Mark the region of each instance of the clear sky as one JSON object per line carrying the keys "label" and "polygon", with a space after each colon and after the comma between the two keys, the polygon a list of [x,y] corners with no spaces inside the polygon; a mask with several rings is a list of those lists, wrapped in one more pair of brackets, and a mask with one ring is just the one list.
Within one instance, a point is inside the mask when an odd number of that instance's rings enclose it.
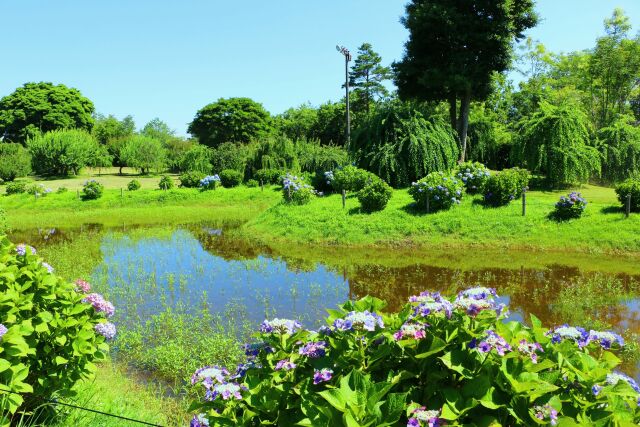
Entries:
{"label": "clear sky", "polygon": [[[260,102],[274,114],[307,101],[316,104],[341,98],[344,76],[343,59],[335,49],[337,42],[355,51],[362,42],[370,42],[388,63],[401,58],[407,34],[399,19],[404,10],[405,0],[226,0],[113,0],[103,1],[69,0],[0,0],[0,27],[4,36],[0,62],[0,96],[5,96],[27,81],[50,81],[78,88],[93,101],[98,112],[123,117],[131,113],[139,126],[158,116],[183,136],[197,109],[221,97],[248,96]],[[593,47],[596,38],[603,33],[602,21],[619,5],[631,18],[635,32],[640,28],[640,0],[538,0],[537,8],[543,22],[529,34],[554,51],[569,51]]]}

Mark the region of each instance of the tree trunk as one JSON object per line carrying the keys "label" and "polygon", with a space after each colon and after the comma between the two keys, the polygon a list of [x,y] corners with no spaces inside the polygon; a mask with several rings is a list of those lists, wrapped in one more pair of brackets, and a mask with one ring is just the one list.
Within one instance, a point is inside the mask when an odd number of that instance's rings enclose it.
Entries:
{"label": "tree trunk", "polygon": [[466,157],[467,139],[468,128],[470,107],[471,97],[471,90],[467,89],[464,94],[461,100],[460,116],[458,133],[459,135],[461,150],[460,163],[464,162]]}
{"label": "tree trunk", "polygon": [[119,166],[119,174],[121,177],[122,173],[123,166]]}
{"label": "tree trunk", "polygon": [[452,93],[449,97],[449,105],[450,121],[452,129],[456,130],[457,132],[457,102],[456,97],[454,93]]}

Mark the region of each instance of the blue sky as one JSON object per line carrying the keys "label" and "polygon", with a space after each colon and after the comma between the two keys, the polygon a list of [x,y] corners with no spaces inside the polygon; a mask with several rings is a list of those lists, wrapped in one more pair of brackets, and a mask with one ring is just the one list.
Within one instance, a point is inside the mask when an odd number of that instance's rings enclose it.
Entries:
{"label": "blue sky", "polygon": [[[328,0],[318,1],[280,0],[273,2],[258,0],[219,1],[215,0],[120,0],[98,1],[63,0],[0,0],[0,14],[4,39],[0,72],[0,96],[5,96],[27,81],[50,81],[76,87],[94,102],[97,111],[122,117],[131,113],[139,127],[154,117],[160,117],[180,134],[185,134],[187,125],[199,108],[221,97],[248,96],[260,102],[273,114],[305,102],[317,104],[342,97],[343,61],[334,48],[338,42],[354,51],[364,41],[370,42],[388,64],[401,57],[407,33],[398,20],[404,10],[405,0]],[[602,21],[619,5],[631,18],[635,32],[640,28],[640,0],[538,0],[537,8],[543,20],[530,34],[555,52],[590,48],[603,30]]]}

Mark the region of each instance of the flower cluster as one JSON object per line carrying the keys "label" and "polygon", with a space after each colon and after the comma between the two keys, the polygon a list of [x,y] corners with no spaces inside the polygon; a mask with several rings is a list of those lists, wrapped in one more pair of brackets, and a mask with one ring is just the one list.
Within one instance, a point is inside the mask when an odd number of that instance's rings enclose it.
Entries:
{"label": "flower cluster", "polygon": [[205,414],[197,414],[199,415],[194,415],[190,422],[189,427],[209,427],[209,423],[207,418]]}
{"label": "flower cluster", "polygon": [[191,378],[191,384],[194,385],[197,383],[202,383],[208,390],[212,387],[214,379],[219,383],[223,383],[226,379],[229,374],[228,370],[224,368],[216,366],[205,366],[195,371]]}
{"label": "flower cluster", "polygon": [[199,188],[203,190],[208,190],[212,189],[215,190],[216,188],[220,183],[220,177],[216,174],[212,176],[206,176],[199,181]]}
{"label": "flower cluster", "polygon": [[411,296],[408,301],[414,303],[420,303],[414,310],[412,317],[425,317],[432,314],[443,313],[449,318],[451,317],[454,307],[452,303],[437,292],[431,292],[425,291],[416,296]]}
{"label": "flower cluster", "polygon": [[546,333],[547,336],[551,336],[552,342],[556,344],[566,340],[574,341],[580,348],[584,347],[589,344],[589,334],[584,328],[578,327],[572,327],[565,324],[559,327],[555,328],[551,330]]}
{"label": "flower cluster", "polygon": [[109,322],[102,322],[104,323],[99,323],[95,325],[95,331],[106,338],[108,340],[110,340],[114,338],[116,334],[116,327],[113,323]]}
{"label": "flower cluster", "polygon": [[91,287],[90,283],[82,279],[76,279],[75,283],[77,290],[83,293],[89,293],[91,289]]}
{"label": "flower cluster", "polygon": [[254,361],[253,360],[249,360],[249,361],[245,363],[241,363],[237,365],[235,373],[229,378],[232,379],[238,379],[244,377],[249,370],[262,368],[262,366]]}
{"label": "flower cluster", "polygon": [[237,400],[242,400],[242,396],[241,391],[246,391],[247,387],[243,385],[233,382],[226,382],[222,383],[213,385],[212,389],[207,394],[206,398],[209,400],[215,400],[219,396],[224,400],[236,399]]}
{"label": "flower cluster", "polygon": [[87,295],[82,301],[91,304],[96,311],[105,313],[106,317],[110,317],[114,314],[115,310],[113,304],[106,300],[105,300],[103,296],[97,293],[92,293]]}
{"label": "flower cluster", "polygon": [[8,329],[5,325],[1,324],[0,325],[0,340],[1,340],[3,336],[7,333]]}
{"label": "flower cluster", "polygon": [[538,360],[537,352],[544,352],[542,347],[538,342],[530,343],[525,340],[521,340],[518,345],[518,351],[523,354],[529,356],[532,362],[536,364]]}
{"label": "flower cluster", "polygon": [[283,177],[282,183],[283,187],[283,197],[285,202],[300,205],[306,204],[310,201],[312,196],[316,194],[316,193],[312,186],[305,183],[302,178],[287,173],[287,175]]}
{"label": "flower cluster", "polygon": [[318,384],[322,382],[327,382],[331,380],[333,376],[333,370],[327,368],[323,368],[323,369],[314,371],[313,380],[313,384]]}
{"label": "flower cluster", "polygon": [[406,323],[401,326],[400,330],[394,333],[394,339],[397,341],[404,339],[408,337],[412,338],[416,340],[424,339],[426,336],[426,332],[425,330],[428,325],[427,324],[413,323]]}
{"label": "flower cluster", "polygon": [[287,371],[295,369],[297,366],[296,364],[292,362],[288,359],[285,359],[278,361],[275,367],[276,372],[277,371],[279,370],[283,370]]}
{"label": "flower cluster", "polygon": [[383,319],[378,314],[367,311],[360,312],[352,311],[347,314],[343,319],[336,319],[333,326],[337,329],[345,331],[349,330],[366,331],[375,331],[377,327],[384,328]]}
{"label": "flower cluster", "polygon": [[302,329],[302,325],[298,321],[287,319],[282,319],[276,318],[270,321],[268,320],[264,320],[260,327],[260,331],[264,333],[292,334],[301,329]]}
{"label": "flower cluster", "polygon": [[30,187],[27,190],[28,193],[36,196],[37,197],[41,196],[45,196],[52,192],[52,189],[46,187],[42,184],[35,184]]}
{"label": "flower cluster", "polygon": [[555,210],[553,215],[556,219],[563,220],[579,218],[585,210],[588,203],[578,192],[572,192],[566,196],[562,196],[559,201],[555,205]]}
{"label": "flower cluster", "polygon": [[640,387],[636,381],[632,378],[622,373],[618,372],[614,372],[607,375],[605,383],[612,386],[617,384],[621,381],[627,383],[635,392],[640,393]]}
{"label": "flower cluster", "polygon": [[476,287],[460,292],[457,296],[454,302],[454,307],[465,311],[470,316],[475,317],[481,312],[487,310],[495,311],[498,316],[504,315],[507,311],[505,305],[498,303],[495,299],[497,296],[495,289],[483,287]]}
{"label": "flower cluster", "polygon": [[[246,356],[250,358],[254,358],[258,356],[260,352],[264,350],[265,352],[270,353],[274,351],[267,343],[262,342],[260,343],[247,343],[242,346]],[[274,319],[277,320],[279,319]],[[263,324],[264,326],[264,321]]]}
{"label": "flower cluster", "polygon": [[535,417],[542,421],[548,420],[552,426],[557,425],[558,415],[558,411],[550,405],[548,404],[542,406],[538,406],[534,407]]}
{"label": "flower cluster", "polygon": [[605,332],[591,330],[589,333],[588,340],[590,342],[596,342],[600,344],[602,348],[606,349],[610,349],[614,343],[620,347],[624,347],[624,340],[622,336],[613,332],[609,331],[603,331]]}
{"label": "flower cluster", "polygon": [[88,200],[97,199],[101,197],[104,190],[104,186],[100,183],[94,180],[89,180],[84,183],[82,192],[84,196],[82,196],[84,200]]}
{"label": "flower cluster", "polygon": [[426,210],[428,202],[430,212],[443,209],[449,209],[452,205],[461,203],[464,188],[459,180],[453,177],[448,176],[441,172],[434,172],[417,182],[413,182],[409,192],[420,209]]}
{"label": "flower cluster", "polygon": [[54,268],[49,264],[45,262],[42,262],[41,265],[47,269],[47,270],[51,275],[54,271]]}
{"label": "flower cluster", "polygon": [[474,338],[469,345],[469,348],[477,348],[480,352],[484,353],[488,353],[492,350],[495,350],[500,356],[504,356],[506,352],[512,350],[511,346],[507,343],[505,339],[492,330],[488,330],[483,340],[479,344],[475,338]]}
{"label": "flower cluster", "polygon": [[407,427],[439,427],[444,425],[444,421],[440,419],[441,414],[441,410],[428,410],[423,406],[416,409],[412,411],[411,416],[408,420]]}
{"label": "flower cluster", "polygon": [[327,343],[324,341],[319,341],[317,342],[311,342],[307,343],[299,349],[299,354],[311,358],[317,358],[322,357],[326,354]]}
{"label": "flower cluster", "polygon": [[486,183],[491,175],[489,169],[479,162],[467,162],[460,165],[457,169],[456,177],[462,181],[468,194],[474,194],[482,192]]}
{"label": "flower cluster", "polygon": [[327,185],[331,185],[334,179],[334,176],[333,171],[328,171],[324,172],[324,177]]}
{"label": "flower cluster", "polygon": [[25,244],[17,244],[15,248],[16,253],[21,256],[25,256],[27,253],[27,249],[29,249],[31,255],[35,255],[37,250],[33,247]]}

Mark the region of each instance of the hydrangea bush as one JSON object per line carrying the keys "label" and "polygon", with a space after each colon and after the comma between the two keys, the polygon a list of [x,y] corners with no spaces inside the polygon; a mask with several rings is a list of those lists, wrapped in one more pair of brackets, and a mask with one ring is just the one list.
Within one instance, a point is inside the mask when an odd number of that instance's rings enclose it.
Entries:
{"label": "hydrangea bush", "polygon": [[26,189],[27,193],[33,195],[40,197],[46,196],[52,192],[52,189],[44,186],[43,184],[33,184]]}
{"label": "hydrangea bush", "polygon": [[515,168],[507,169],[491,176],[486,183],[484,191],[484,199],[486,204],[493,206],[503,206],[508,204],[512,201],[521,196],[523,191],[527,189],[531,175],[526,169]]}
{"label": "hydrangea bush", "polygon": [[464,188],[462,181],[459,180],[442,172],[433,172],[417,182],[412,183],[409,193],[415,201],[419,209],[426,210],[427,206],[427,197],[429,200],[429,210],[434,211],[448,209],[452,206],[461,202]]}
{"label": "hydrangea bush", "polygon": [[618,199],[623,207],[626,207],[628,195],[631,195],[631,212],[640,212],[640,179],[633,179],[631,178],[616,186],[615,191]]}
{"label": "hydrangea bush", "polygon": [[200,180],[199,184],[199,188],[204,191],[209,190],[215,190],[220,184],[220,178],[217,174],[210,176],[206,176]]}
{"label": "hydrangea bush", "polygon": [[82,191],[82,200],[92,200],[97,199],[101,197],[104,191],[104,186],[100,183],[94,180],[89,180],[84,183]]}
{"label": "hydrangea bush", "polygon": [[78,381],[89,377],[95,370],[94,361],[104,359],[108,349],[107,340],[113,338],[116,332],[115,326],[107,320],[114,313],[114,306],[98,294],[87,294],[90,290],[90,284],[80,280],[74,284],[65,282],[54,274],[52,268],[38,257],[34,248],[24,244],[14,245],[5,237],[0,238],[0,390],[12,391],[0,400],[0,425],[6,425],[17,412],[34,410],[47,400],[57,396],[69,397],[74,395],[73,387]]}
{"label": "hydrangea bush", "polygon": [[182,173],[179,177],[180,183],[180,187],[187,188],[196,188],[200,186],[200,181],[207,175],[201,172],[195,171],[189,171]]}
{"label": "hydrangea bush", "polygon": [[482,193],[487,182],[491,175],[489,169],[481,163],[477,162],[466,162],[459,164],[454,173],[454,176],[458,178],[463,184],[468,194],[475,194]]}
{"label": "hydrangea bush", "polygon": [[573,192],[565,196],[561,196],[560,200],[555,204],[555,208],[552,214],[553,219],[562,220],[576,219],[581,217],[588,203],[585,198],[583,198],[579,192]]}
{"label": "hydrangea bush", "polygon": [[368,184],[361,190],[357,193],[357,197],[361,205],[362,211],[369,213],[383,210],[393,195],[393,190],[388,184],[381,179],[376,177],[370,184]]}
{"label": "hydrangea bush", "polygon": [[433,291],[414,296],[398,313],[384,313],[385,302],[371,297],[342,305],[339,310],[330,310],[326,325],[316,331],[306,329],[295,320],[277,319],[263,323],[254,343],[246,346],[247,360],[232,370],[214,366],[197,371],[192,382],[201,398],[190,406],[195,415],[190,425],[250,426],[257,425],[302,426],[453,426],[578,425],[613,426],[636,425],[640,420],[638,404],[640,389],[633,379],[615,370],[620,361],[615,354],[625,344],[620,336],[612,332],[589,331],[566,325],[551,329],[544,328],[536,317],[531,316],[531,327],[516,321],[506,321],[507,310],[493,289],[476,287],[447,298]]}
{"label": "hydrangea bush", "polygon": [[297,176],[287,173],[282,181],[283,189],[283,197],[285,202],[290,204],[301,205],[309,203],[312,198],[316,193],[312,186],[305,183],[303,179]]}

